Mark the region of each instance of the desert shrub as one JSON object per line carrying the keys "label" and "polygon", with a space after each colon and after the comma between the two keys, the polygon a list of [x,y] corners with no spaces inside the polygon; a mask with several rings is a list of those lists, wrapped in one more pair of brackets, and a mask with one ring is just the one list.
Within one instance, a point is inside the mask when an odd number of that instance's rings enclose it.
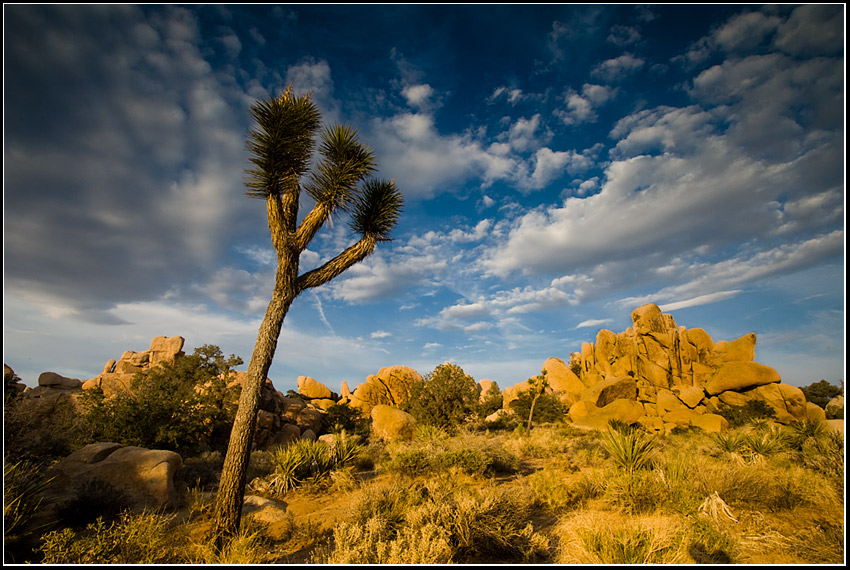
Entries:
{"label": "desert shrub", "polygon": [[604,498],[614,506],[628,513],[649,513],[663,505],[669,498],[667,487],[657,473],[644,470],[632,470],[618,473],[609,478],[605,484]]}
{"label": "desert shrub", "polygon": [[[563,420],[565,412],[559,399],[551,393],[545,392],[538,395],[534,408],[533,421],[538,424],[543,423],[557,422]],[[535,396],[531,390],[527,390],[520,393],[516,399],[510,402],[509,407],[516,416],[524,421],[528,419]]]}
{"label": "desert shrub", "polygon": [[380,517],[369,518],[363,525],[346,522],[336,525],[333,531],[333,548],[326,547],[317,549],[313,556],[313,563],[337,565],[368,564],[446,564],[452,562],[452,550],[445,530],[432,524],[416,528],[405,528],[393,533],[386,520]]}
{"label": "desert shrub", "polygon": [[321,441],[309,440],[298,440],[286,446],[275,449],[271,454],[273,469],[272,473],[266,476],[256,478],[251,481],[251,490],[277,497],[306,482],[322,485],[329,482],[333,471],[355,462],[362,453],[362,447],[344,433],[336,434],[333,442],[329,445]]}
{"label": "desert shrub", "polygon": [[404,409],[420,422],[453,431],[468,420],[477,417],[480,408],[478,388],[474,379],[468,375],[457,365],[446,363],[436,367],[434,371],[426,375],[424,382],[413,384],[410,397],[404,405]]}
{"label": "desert shrub", "polygon": [[843,494],[844,484],[844,438],[842,433],[830,430],[820,437],[807,438],[800,446],[799,457],[800,462],[803,466],[823,474],[833,482],[839,494]]}
{"label": "desert shrub", "polygon": [[55,460],[66,456],[86,443],[87,432],[70,395],[62,395],[46,398],[33,398],[17,397],[7,401],[4,411],[4,458],[13,462],[25,461],[29,463],[48,464]]}
{"label": "desert shrub", "polygon": [[416,527],[432,524],[447,531],[455,562],[463,563],[485,560],[498,560],[502,562],[531,562],[542,559],[547,553],[549,543],[545,536],[534,531],[530,518],[533,499],[530,494],[521,492],[519,488],[489,486],[482,489],[453,488],[430,488],[429,501],[410,514],[408,523]]}
{"label": "desert shrub", "polygon": [[44,536],[40,550],[43,555],[43,564],[160,564],[174,562],[179,558],[175,550],[180,541],[175,541],[170,529],[174,516],[148,512],[135,515],[124,512],[119,519],[109,525],[100,517],[80,532],[75,532],[69,528],[51,532]]}
{"label": "desert shrub", "polygon": [[488,416],[502,408],[503,404],[503,397],[502,393],[496,385],[492,384],[480,397],[480,403],[479,416],[483,418]]}
{"label": "desert shrub", "polygon": [[3,477],[4,491],[4,561],[8,563],[20,563],[31,556],[38,535],[52,525],[54,521],[47,508],[52,501],[47,496],[54,478],[45,475],[39,466],[25,462],[9,463],[4,461],[4,473]]}
{"label": "desert shrub", "polygon": [[122,391],[107,399],[100,388],[85,390],[80,398],[94,441],[109,441],[154,449],[169,449],[188,457],[207,450],[225,450],[236,409],[239,385],[228,386],[228,377],[233,367],[242,363],[241,358],[232,355],[226,359],[217,346],[205,345],[196,349],[192,355],[177,357],[174,362],[152,368],[135,376],[128,391]]}
{"label": "desert shrub", "polygon": [[727,405],[722,405],[718,411],[718,414],[725,418],[729,422],[729,426],[733,428],[740,427],[759,419],[775,419],[777,413],[772,407],[762,400],[748,400],[743,406]]}
{"label": "desert shrub", "polygon": [[440,467],[445,469],[456,468],[470,475],[482,475],[490,468],[491,464],[490,458],[482,449],[450,449],[437,454],[436,458]]}
{"label": "desert shrub", "polygon": [[345,432],[351,434],[357,434],[364,437],[368,436],[369,430],[369,419],[363,417],[362,412],[347,401],[341,401],[333,404],[326,410],[323,419],[323,424],[329,433],[338,433]]}
{"label": "desert shrub", "polygon": [[178,562],[196,565],[233,565],[237,564],[256,565],[267,562],[267,555],[269,548],[269,544],[258,524],[248,519],[243,521],[237,534],[218,547],[215,540],[205,540],[201,542],[192,542],[189,547],[182,550]]}
{"label": "desert shrub", "polygon": [[388,482],[370,486],[365,488],[361,497],[352,508],[352,523],[363,526],[371,519],[382,519],[385,523],[387,533],[392,534],[402,527],[406,519],[407,514],[413,509],[428,500],[429,491],[424,484],[394,479]]}
{"label": "desert shrub", "polygon": [[535,472],[525,478],[525,482],[531,489],[535,502],[535,506],[546,507],[556,514],[577,509],[584,507],[591,500],[600,497],[604,491],[603,473],[597,470],[587,469],[575,474],[566,473],[557,469],[544,469]]}
{"label": "desert shrub", "polygon": [[207,490],[213,490],[217,487],[224,461],[222,454],[218,451],[207,452],[195,457],[187,457],[179,469],[175,472],[175,482],[181,482],[187,487],[192,486]]}
{"label": "desert shrub", "polygon": [[396,448],[384,465],[388,470],[409,476],[415,476],[450,469],[455,469],[471,475],[493,475],[499,473],[514,473],[519,467],[519,460],[496,441],[467,434],[450,438],[446,437],[429,438],[425,439],[417,438],[409,444]]}
{"label": "desert shrub", "polygon": [[824,409],[829,401],[843,393],[843,388],[834,385],[823,379],[818,382],[813,383],[801,389],[807,401],[815,404]]}
{"label": "desert shrub", "polygon": [[563,521],[556,529],[559,545],[556,564],[603,564],[612,566],[634,564],[682,564],[692,562],[687,552],[689,530],[681,518],[657,516],[625,517],[617,514],[594,511],[581,511]]}
{"label": "desert shrub", "polygon": [[654,471],[666,491],[664,504],[673,510],[683,514],[691,512],[698,504],[700,499],[692,484],[693,472],[697,467],[692,456],[675,453],[667,453],[658,463]]}

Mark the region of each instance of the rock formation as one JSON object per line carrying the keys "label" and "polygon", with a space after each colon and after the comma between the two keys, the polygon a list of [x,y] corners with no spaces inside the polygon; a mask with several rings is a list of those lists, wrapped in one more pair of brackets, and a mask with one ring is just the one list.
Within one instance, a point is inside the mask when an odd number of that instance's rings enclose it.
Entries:
{"label": "rock formation", "polygon": [[[373,407],[380,404],[399,407],[409,398],[411,389],[414,384],[423,381],[423,377],[414,369],[400,365],[380,369],[377,374],[368,376],[365,382],[358,385],[353,392],[348,395],[348,400],[351,405],[358,408],[364,416],[369,416]],[[347,384],[343,390],[343,395],[347,388]]]}
{"label": "rock formation", "polygon": [[101,374],[83,383],[82,389],[90,389],[97,386],[102,388],[106,397],[111,396],[118,392],[128,390],[135,374],[165,363],[172,363],[179,356],[183,354],[182,350],[185,340],[181,336],[169,337],[160,336],[152,339],[149,350],[137,352],[131,350],[125,351],[117,361],[111,360],[106,363]]}
{"label": "rock formation", "polygon": [[[547,374],[552,391],[569,411],[569,416],[575,425],[602,428],[611,419],[641,424],[651,431],[667,432],[676,427],[696,426],[708,431],[718,431],[726,428],[726,420],[716,413],[725,405],[743,405],[750,400],[761,400],[775,410],[777,421],[784,423],[818,416],[818,412],[808,407],[801,389],[782,383],[779,374],[771,367],[754,362],[756,335],[752,332],[735,340],[714,342],[703,329],[677,326],[671,314],[662,314],[658,306],[649,303],[632,311],[632,327],[618,334],[608,330],[600,330],[594,343],[583,343],[580,351],[572,354],[569,364],[558,358],[549,358],[541,367]],[[521,391],[523,382],[505,390],[506,406],[512,393]]]}

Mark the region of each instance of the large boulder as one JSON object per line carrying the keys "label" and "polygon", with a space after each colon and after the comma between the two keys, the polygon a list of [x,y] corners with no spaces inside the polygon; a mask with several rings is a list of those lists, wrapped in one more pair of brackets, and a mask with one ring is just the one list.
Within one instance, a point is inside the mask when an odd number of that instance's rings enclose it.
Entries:
{"label": "large boulder", "polygon": [[728,390],[742,391],[759,386],[780,382],[781,378],[778,372],[771,367],[750,361],[735,361],[723,364],[705,386],[705,391],[710,395],[716,395]]}
{"label": "large boulder", "polygon": [[396,441],[404,441],[412,439],[416,421],[414,417],[408,413],[388,405],[380,404],[372,407],[370,416],[372,422],[371,427],[373,434],[379,438],[389,442]]}
{"label": "large boulder", "polygon": [[63,389],[77,389],[81,388],[83,383],[79,379],[66,377],[54,372],[43,372],[38,379],[38,386],[42,386]]}
{"label": "large boulder", "polygon": [[[622,399],[617,399],[603,407],[590,408],[588,413],[574,422],[575,426],[602,430],[607,429],[610,421],[615,420],[628,424],[632,424],[637,423],[639,419],[646,414],[642,405],[634,400]],[[570,411],[572,416],[572,408]]]}
{"label": "large boulder", "polygon": [[364,415],[369,415],[374,406],[379,405],[399,406],[405,403],[409,398],[412,387],[416,384],[424,381],[421,375],[414,369],[404,366],[398,365],[380,369],[377,374],[368,376],[365,382],[357,386],[349,398],[350,403],[361,410]]}
{"label": "large boulder", "polygon": [[753,361],[756,341],[756,337],[755,333],[750,333],[732,341],[718,341],[713,348],[713,352],[716,360],[720,362],[749,361]]}
{"label": "large boulder", "polygon": [[587,387],[565,362],[559,358],[553,357],[546,360],[541,367],[541,372],[546,372],[548,381],[551,388],[556,394],[563,393],[578,398],[584,391]]}
{"label": "large boulder", "polygon": [[330,389],[320,382],[309,376],[299,376],[297,379],[297,383],[298,393],[308,399],[332,399],[335,395]]}
{"label": "large boulder", "polygon": [[153,450],[132,446],[123,446],[116,443],[102,442],[88,445],[57,462],[51,469],[56,475],[57,490],[68,492],[88,481],[99,480],[119,491],[129,502],[131,507],[138,509],[176,506],[177,496],[173,480],[175,472],[182,464],[182,458],[176,452],[164,450]]}
{"label": "large boulder", "polygon": [[170,337],[160,336],[152,339],[149,352],[149,365],[152,367],[164,363],[173,363],[177,356],[181,354],[185,339],[179,336]]}
{"label": "large boulder", "polygon": [[828,402],[824,409],[827,419],[844,419],[844,395],[839,395]]}

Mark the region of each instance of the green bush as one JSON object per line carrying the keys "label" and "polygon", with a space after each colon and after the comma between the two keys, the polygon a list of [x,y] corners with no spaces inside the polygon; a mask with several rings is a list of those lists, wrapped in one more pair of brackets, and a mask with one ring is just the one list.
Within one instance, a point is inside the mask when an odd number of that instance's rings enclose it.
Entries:
{"label": "green bush", "polygon": [[[536,423],[544,423],[555,422],[563,420],[565,412],[559,399],[551,393],[545,392],[538,396],[534,409],[533,421]],[[514,414],[525,423],[529,416],[531,406],[535,396],[531,390],[527,390],[520,393],[516,399],[510,402],[509,407]]]}
{"label": "green bush", "polygon": [[727,405],[721,406],[717,413],[728,421],[730,427],[740,427],[761,419],[775,419],[777,413],[772,407],[762,400],[749,400],[742,406]]}
{"label": "green bush", "polygon": [[403,407],[419,422],[440,427],[452,431],[468,420],[477,417],[480,409],[478,388],[474,379],[468,375],[457,365],[446,363],[436,367],[434,371],[426,376],[424,382],[412,385],[410,397]]}
{"label": "green bush", "polygon": [[496,384],[492,384],[487,391],[481,394],[479,416],[482,418],[486,417],[497,411],[503,407],[503,396]]}
{"label": "green bush", "polygon": [[342,401],[333,404],[326,410],[323,419],[323,424],[329,433],[338,433],[345,432],[351,434],[356,434],[366,437],[369,433],[369,419],[363,417],[362,412],[357,408],[352,406],[346,401]]}
{"label": "green bush", "polygon": [[135,376],[128,391],[120,392],[107,399],[101,389],[84,390],[80,399],[91,434],[91,440],[108,441],[154,449],[168,449],[189,457],[204,451],[225,449],[236,410],[239,391],[238,385],[228,386],[229,375],[233,367],[242,363],[241,359],[232,355],[226,359],[218,347],[206,345],[196,349],[192,355],[177,357],[173,363],[157,366]]}
{"label": "green bush", "polygon": [[818,382],[812,384],[801,389],[807,401],[815,404],[823,408],[834,398],[843,393],[842,387],[835,386],[823,379]]}
{"label": "green bush", "polygon": [[83,419],[79,415],[78,410],[70,396],[65,394],[47,398],[30,398],[18,397],[8,401],[4,411],[4,457],[11,462],[26,461],[30,463],[48,464],[55,460],[66,456],[76,449],[88,443]]}

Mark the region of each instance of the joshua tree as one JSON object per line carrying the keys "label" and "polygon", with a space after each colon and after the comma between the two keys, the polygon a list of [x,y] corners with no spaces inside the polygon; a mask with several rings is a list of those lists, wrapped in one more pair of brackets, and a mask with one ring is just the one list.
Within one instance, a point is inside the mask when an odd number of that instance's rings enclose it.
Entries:
{"label": "joshua tree", "polygon": [[532,396],[527,425],[527,432],[531,431],[534,411],[537,401],[549,386],[549,383],[547,375],[548,371],[543,369],[542,374],[528,379]]}
{"label": "joshua tree", "polygon": [[[256,102],[249,108],[256,125],[249,133],[246,145],[251,155],[246,185],[248,196],[265,200],[272,243],[277,255],[277,268],[274,290],[259,331],[242,390],[223,468],[215,507],[216,525],[219,542],[235,533],[239,527],[247,467],[257,418],[260,391],[273,359],[283,321],[293,301],[303,291],[326,283],[371,254],[378,242],[387,241],[400,216],[403,200],[394,182],[369,178],[376,169],[375,154],[359,141],[356,131],[346,126],[332,126],[321,131],[320,158],[302,187],[316,204],[299,222],[298,211],[303,177],[308,174],[322,117],[310,95],[295,96],[290,87],[278,97]],[[338,212],[350,214],[350,228],[360,236],[359,240],[319,267],[299,275],[299,257],[325,222]]]}

